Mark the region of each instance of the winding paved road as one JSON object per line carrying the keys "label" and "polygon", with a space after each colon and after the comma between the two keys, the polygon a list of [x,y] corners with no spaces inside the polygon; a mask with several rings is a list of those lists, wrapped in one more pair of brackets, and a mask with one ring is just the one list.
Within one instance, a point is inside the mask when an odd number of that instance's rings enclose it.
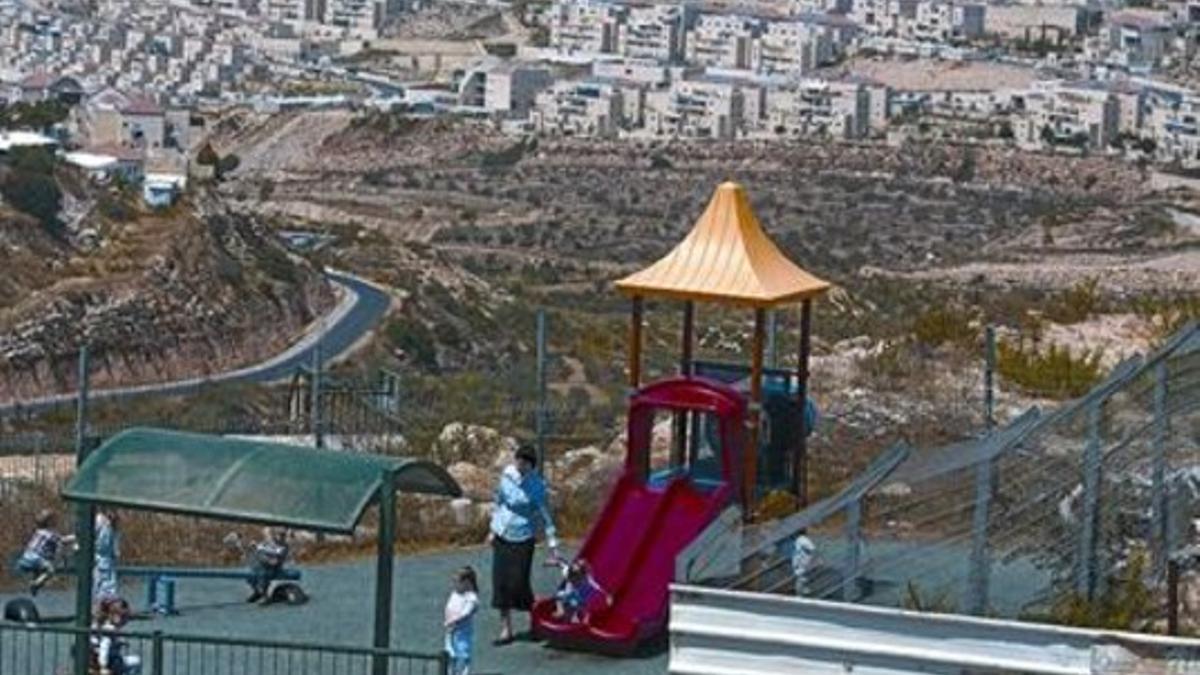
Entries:
{"label": "winding paved road", "polygon": [[[90,399],[127,399],[148,395],[172,396],[193,393],[206,386],[227,383],[262,383],[276,381],[290,376],[299,366],[311,364],[313,350],[319,342],[322,362],[327,362],[340,356],[376,325],[388,310],[391,300],[387,293],[359,277],[327,269],[326,277],[343,289],[344,295],[335,308],[298,341],[283,352],[261,363],[219,374],[162,383],[94,390],[90,394]],[[0,405],[0,416],[43,411],[75,402],[75,391],[31,400]]]}

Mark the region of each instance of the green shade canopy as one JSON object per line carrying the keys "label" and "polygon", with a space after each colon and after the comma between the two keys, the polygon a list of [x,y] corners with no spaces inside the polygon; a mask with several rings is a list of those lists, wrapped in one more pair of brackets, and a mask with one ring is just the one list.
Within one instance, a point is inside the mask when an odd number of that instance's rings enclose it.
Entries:
{"label": "green shade canopy", "polygon": [[430,462],[408,458],[322,450],[285,444],[147,428],[134,428],[116,435],[92,452],[62,493],[66,499],[122,507],[342,533],[350,533],[376,495],[386,472],[395,471],[397,491],[455,497],[462,495],[459,485],[444,469]]}

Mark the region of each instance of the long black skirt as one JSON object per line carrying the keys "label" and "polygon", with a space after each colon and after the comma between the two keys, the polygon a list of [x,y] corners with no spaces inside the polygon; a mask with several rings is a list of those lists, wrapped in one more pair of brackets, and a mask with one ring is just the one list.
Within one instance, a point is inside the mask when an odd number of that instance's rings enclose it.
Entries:
{"label": "long black skirt", "polygon": [[534,598],[530,582],[535,544],[533,539],[522,542],[510,542],[496,536],[493,541],[492,598],[492,606],[497,609],[527,611],[531,610]]}

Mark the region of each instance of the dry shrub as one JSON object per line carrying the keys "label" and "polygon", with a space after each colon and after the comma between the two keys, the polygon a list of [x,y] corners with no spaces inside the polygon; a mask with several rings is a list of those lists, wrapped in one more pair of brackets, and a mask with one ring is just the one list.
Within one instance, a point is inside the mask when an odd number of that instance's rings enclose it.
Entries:
{"label": "dry shrub", "polygon": [[948,344],[972,349],[977,339],[979,331],[976,321],[979,315],[974,311],[950,305],[942,307],[934,307],[919,314],[912,322],[912,333],[919,343],[932,347]]}
{"label": "dry shrub", "polygon": [[1013,344],[1007,341],[1001,341],[998,346],[997,369],[1001,376],[1030,394],[1055,399],[1066,399],[1082,396],[1102,379],[1101,350],[1085,351],[1076,355],[1067,347],[1052,344],[1044,350]]}
{"label": "dry shrub", "polygon": [[1094,278],[1074,284],[1071,288],[1060,293],[1047,304],[1045,311],[1045,316],[1054,322],[1065,325],[1070,325],[1084,322],[1102,309],[1101,304],[1102,299],[1098,290],[1098,282]]}

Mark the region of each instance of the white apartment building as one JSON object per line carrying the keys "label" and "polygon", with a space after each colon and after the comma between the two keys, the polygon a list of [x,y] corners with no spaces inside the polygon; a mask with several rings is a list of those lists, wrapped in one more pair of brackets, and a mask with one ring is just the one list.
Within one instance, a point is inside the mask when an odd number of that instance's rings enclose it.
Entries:
{"label": "white apartment building", "polygon": [[668,67],[656,61],[623,59],[624,60],[600,60],[593,62],[591,72],[594,77],[604,79],[617,79],[629,81],[652,87],[665,86],[671,78]]}
{"label": "white apartment building", "polygon": [[377,35],[385,17],[385,4],[383,0],[326,0],[323,23],[344,29],[349,35],[363,37],[373,37]]}
{"label": "white apartment building", "polygon": [[[691,138],[733,139],[744,134],[745,130],[743,117],[744,99],[741,86],[733,80],[704,78],[695,80],[677,80],[664,90],[652,91],[646,94],[645,125],[647,132],[655,135]],[[760,90],[756,87],[751,87],[756,96]]]}
{"label": "white apartment building", "polygon": [[1085,8],[1079,5],[1061,4],[1031,4],[1007,2],[988,3],[985,15],[985,32],[1002,36],[1011,39],[1021,39],[1029,41],[1044,38],[1052,41],[1082,34],[1086,28],[1087,14]]}
{"label": "white apartment building", "polygon": [[751,44],[750,68],[765,74],[786,74],[799,75],[806,74],[822,65],[833,61],[836,53],[830,34],[820,26],[800,21],[767,21],[761,36]]}
{"label": "white apartment building", "polygon": [[628,5],[618,32],[616,51],[626,58],[655,60],[664,63],[677,61],[683,57],[684,32],[692,12],[689,6],[681,4]]}
{"label": "white apartment building", "polygon": [[548,15],[551,46],[563,54],[603,54],[616,52],[621,24],[626,13],[623,7],[604,2],[595,2],[591,0],[559,0]]}
{"label": "white apartment building", "polygon": [[1120,106],[1115,96],[1102,84],[1087,82],[1072,83],[1053,81],[1038,84],[1020,99],[1021,108],[1015,117],[1013,126],[1016,139],[1020,146],[1028,148],[1041,148],[1058,145],[1070,145],[1095,149],[1103,149],[1116,139],[1120,126],[1119,120]]}
{"label": "white apartment building", "polygon": [[542,65],[495,61],[485,61],[467,70],[459,83],[459,105],[476,108],[510,117],[525,117],[533,106],[538,93],[552,85],[554,79],[549,69]]}
{"label": "white apartment building", "polygon": [[853,4],[852,0],[787,0],[787,12],[793,16],[829,13],[844,14],[850,11]]}
{"label": "white apartment building", "polygon": [[839,139],[863,138],[870,132],[872,115],[871,92],[863,83],[819,80],[810,79],[786,86],[773,88],[767,92],[765,129],[776,136],[821,136]]}
{"label": "white apartment building", "polygon": [[926,0],[915,4],[915,16],[901,25],[901,37],[919,41],[944,42],[981,37],[984,33],[985,7],[980,4],[951,3],[946,1]]}
{"label": "white apartment building", "polygon": [[1144,14],[1131,12],[1118,12],[1109,18],[1103,47],[1107,53],[1106,61],[1113,64],[1135,69],[1148,69],[1160,65],[1170,46],[1174,33],[1173,27],[1168,23],[1158,18]]}
{"label": "white apartment building", "polygon": [[622,114],[622,96],[618,88],[610,84],[588,81],[583,82],[559,81],[551,88],[538,94],[534,107],[530,114],[530,122],[534,129],[541,133],[556,135],[596,136],[610,138],[617,136]]}
{"label": "white apartment building", "polygon": [[855,0],[850,16],[869,34],[919,41],[938,42],[977,38],[983,36],[986,18],[986,8],[983,4],[945,0]]}
{"label": "white apartment building", "polygon": [[1200,94],[1174,88],[1154,87],[1147,91],[1143,135],[1154,141],[1158,158],[1164,161],[1178,162],[1186,168],[1200,168]]}
{"label": "white apartment building", "polygon": [[317,19],[315,15],[309,15],[308,10],[309,0],[262,0],[259,8],[262,16],[274,21],[300,21]]}
{"label": "white apartment building", "polygon": [[764,32],[764,21],[757,18],[731,14],[719,14],[706,13],[700,14],[685,36],[685,59],[688,64],[700,67],[733,70],[747,70],[753,67],[753,44]]}

